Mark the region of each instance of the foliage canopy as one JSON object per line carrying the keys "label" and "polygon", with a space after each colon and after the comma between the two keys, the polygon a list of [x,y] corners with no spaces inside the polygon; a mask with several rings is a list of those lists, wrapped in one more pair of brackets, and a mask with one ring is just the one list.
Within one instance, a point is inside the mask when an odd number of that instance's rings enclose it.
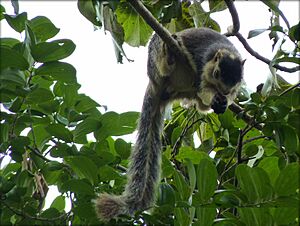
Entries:
{"label": "foliage canopy", "polygon": [[[49,18],[38,16],[29,20],[26,12],[18,13],[18,1],[13,1],[16,15],[6,15],[4,7],[0,5],[0,19],[5,21],[18,33],[24,32],[24,39],[1,38],[0,91],[0,161],[9,156],[10,161],[0,169],[0,225],[7,225],[95,225],[106,225],[96,218],[93,202],[99,192],[121,193],[126,182],[126,169],[132,144],[119,137],[134,132],[139,113],[135,112],[118,113],[114,112],[101,113],[99,104],[86,95],[79,92],[75,67],[62,60],[72,54],[76,47],[72,40],[66,39],[53,40],[59,31]],[[230,109],[221,115],[212,114],[204,115],[197,113],[195,109],[185,109],[174,103],[171,119],[165,122],[163,141],[164,146],[161,181],[158,190],[156,205],[152,212],[141,212],[132,217],[125,216],[111,221],[107,225],[217,225],[243,225],[247,226],[284,225],[299,225],[299,185],[300,89],[282,80],[278,71],[276,88],[266,83],[263,89],[239,100],[244,112],[236,115]],[[80,12],[97,27],[102,27],[111,33],[116,45],[118,62],[126,56],[122,48],[124,42],[134,46],[146,45],[152,33],[151,29],[126,1],[89,1],[77,1]],[[209,17],[213,13],[227,8],[223,0],[209,1],[210,12],[206,12],[198,1],[156,1],[144,0],[144,4],[161,23],[172,32],[195,26],[200,27],[205,26],[220,31],[218,23]],[[290,54],[279,49],[271,65],[281,62],[292,62],[299,65],[299,39],[300,23],[284,28],[278,23],[278,17],[285,17],[278,7],[279,1],[263,1],[273,12],[272,23],[268,29],[258,29],[249,32],[249,39],[269,30],[272,42],[277,42],[277,33],[284,33],[296,46]],[[47,210],[43,208],[49,185],[56,185],[60,193]],[[256,124],[250,124],[241,119],[244,113],[251,115]],[[197,148],[192,140],[195,133],[202,142]],[[71,211],[65,212],[66,200],[71,203]],[[94,142],[87,138],[88,134],[93,134]]]}

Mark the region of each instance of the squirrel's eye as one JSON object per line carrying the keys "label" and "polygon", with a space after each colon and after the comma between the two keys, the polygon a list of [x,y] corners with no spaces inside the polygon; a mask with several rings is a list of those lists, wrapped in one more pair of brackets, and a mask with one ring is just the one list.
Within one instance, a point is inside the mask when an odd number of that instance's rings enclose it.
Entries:
{"label": "squirrel's eye", "polygon": [[220,72],[219,70],[215,70],[213,73],[214,78],[217,79],[219,78]]}

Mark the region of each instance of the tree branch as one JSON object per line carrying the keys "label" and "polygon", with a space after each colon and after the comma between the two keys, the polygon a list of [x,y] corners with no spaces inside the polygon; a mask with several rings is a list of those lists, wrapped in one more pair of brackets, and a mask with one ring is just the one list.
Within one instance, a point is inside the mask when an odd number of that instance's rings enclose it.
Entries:
{"label": "tree branch", "polygon": [[145,21],[159,36],[163,41],[170,49],[175,56],[179,58],[179,60],[183,62],[183,64],[187,65],[196,73],[193,69],[193,68],[188,59],[188,58],[178,43],[172,36],[169,31],[160,24],[147,8],[143,5],[142,1],[138,0],[127,0],[130,4],[135,10]]}
{"label": "tree branch", "polygon": [[[244,37],[238,32],[235,35],[243,45],[246,50],[253,56],[259,60],[265,62],[263,63],[270,64],[271,62],[272,61],[262,56],[257,52],[252,49]],[[294,68],[289,68],[276,64],[271,67],[273,67],[279,70],[284,71],[290,73],[292,73],[300,70],[300,66],[292,67]]]}
{"label": "tree branch", "polygon": [[234,4],[232,0],[224,0],[228,8],[232,18],[233,25],[227,28],[228,32],[225,34],[228,38],[228,36],[233,36],[239,31],[240,27],[240,23],[238,14]]}
{"label": "tree branch", "polygon": [[250,114],[245,113],[243,108],[241,108],[238,104],[234,103],[232,103],[229,107],[229,109],[237,115],[241,114],[241,118],[248,124],[255,127],[256,129],[261,130],[262,130],[263,126],[263,125],[257,122],[256,121],[254,117],[249,115]]}
{"label": "tree branch", "polygon": [[281,93],[280,92],[279,96],[282,96],[294,89],[298,87],[300,87],[300,82],[298,82],[298,83],[292,86],[285,90]]}

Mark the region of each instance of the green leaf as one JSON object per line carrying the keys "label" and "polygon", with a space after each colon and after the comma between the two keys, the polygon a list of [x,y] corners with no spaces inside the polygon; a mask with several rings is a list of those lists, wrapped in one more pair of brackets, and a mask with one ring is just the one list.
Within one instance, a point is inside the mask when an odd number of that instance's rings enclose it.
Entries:
{"label": "green leaf", "polygon": [[60,29],[56,28],[54,24],[46,17],[42,16],[37,16],[29,21],[29,24],[37,39],[37,40],[41,41],[45,41],[53,37],[58,33]]}
{"label": "green leaf", "polygon": [[215,166],[211,160],[207,159],[202,159],[198,166],[197,171],[197,185],[199,192],[198,194],[200,199],[202,203],[204,203],[208,202],[213,195],[215,191],[217,183],[217,178],[218,174]]}
{"label": "green leaf", "polygon": [[243,222],[245,226],[253,226],[255,225],[260,226],[273,225],[272,223],[272,219],[269,212],[268,208],[238,208],[238,212],[240,216],[241,221]]}
{"label": "green leaf", "polygon": [[46,129],[48,133],[56,138],[63,140],[66,142],[72,142],[73,138],[73,136],[71,132],[61,124],[51,124],[47,126]]}
{"label": "green leaf", "polygon": [[4,14],[4,16],[9,25],[16,31],[20,33],[25,29],[25,23],[27,20],[27,14],[28,13],[24,12],[23,13],[16,15],[11,16],[11,15]]}
{"label": "green leaf", "polygon": [[197,177],[195,168],[191,160],[187,158],[186,163],[188,171],[190,185],[191,189],[191,193],[194,192],[195,186],[196,188]]}
{"label": "green leaf", "polygon": [[26,103],[33,104],[38,104],[46,102],[52,100],[54,97],[51,91],[47,89],[43,88],[38,88],[30,92],[26,98]]}
{"label": "green leaf", "polygon": [[289,36],[291,39],[291,40],[295,41],[297,41],[295,40],[300,41],[300,21],[298,24],[291,27],[289,31]]}
{"label": "green leaf", "polygon": [[118,114],[114,112],[108,112],[103,115],[100,118],[101,127],[100,128],[95,134],[97,139],[101,141],[109,136],[119,136],[131,133],[135,130],[136,126],[137,119],[139,114],[136,112],[127,112],[122,114]]}
{"label": "green leaf", "polygon": [[75,140],[80,137],[84,136],[96,130],[100,127],[100,122],[97,120],[91,118],[87,118],[77,125],[74,131],[73,130],[74,138]]}
{"label": "green leaf", "polygon": [[205,152],[201,151],[197,151],[190,147],[186,146],[179,148],[179,152],[175,157],[177,161],[183,162],[187,159],[189,159],[191,160],[193,164],[199,164],[201,160],[205,158],[208,159],[209,157]]}
{"label": "green leaf", "polygon": [[157,202],[159,206],[167,205],[174,206],[175,202],[175,192],[173,188],[169,184],[165,183],[161,183],[159,186],[158,193],[158,202]]}
{"label": "green leaf", "polygon": [[249,39],[259,35],[268,30],[269,29],[257,29],[249,31],[247,39]]}
{"label": "green leaf", "polygon": [[51,62],[45,63],[38,68],[36,69],[35,74],[40,76],[44,76],[48,78],[49,79],[63,82],[68,83],[75,83],[77,82],[76,77],[76,69],[70,64],[62,62],[57,62],[59,61],[55,62]]}
{"label": "green leaf", "polygon": [[73,192],[77,194],[86,195],[94,195],[94,193],[92,185],[85,180],[83,179],[70,179],[72,180],[65,181],[62,186],[61,188],[62,192],[66,192],[69,191]]}
{"label": "green leaf", "polygon": [[227,7],[227,6],[223,0],[209,0],[209,8],[211,12],[218,12],[226,9]]}
{"label": "green leaf", "polygon": [[287,165],[280,173],[275,183],[275,191],[277,195],[282,196],[287,196],[296,194],[297,190],[298,188],[299,190],[299,167],[298,163],[294,163]]}
{"label": "green leaf", "polygon": [[7,84],[11,84],[13,83],[20,86],[25,86],[26,82],[25,78],[24,73],[16,69],[6,69],[4,70],[0,70],[0,79],[1,85]]}
{"label": "green leaf", "polygon": [[54,208],[58,210],[60,212],[64,211],[65,207],[65,197],[63,196],[57,196],[53,201],[50,207],[50,208]]}
{"label": "green leaf", "polygon": [[66,58],[67,57],[71,55],[74,51],[76,46],[75,45],[72,40],[64,39],[59,39],[61,40],[57,40],[50,42],[43,42],[35,45],[31,47],[32,53],[33,58],[37,61],[43,63],[51,61],[55,61]]}
{"label": "green leaf", "polygon": [[116,170],[112,167],[107,165],[103,165],[105,166],[100,167],[98,172],[99,172],[100,179],[101,181],[105,181],[116,180],[121,178],[120,174],[116,172]]}
{"label": "green leaf", "polygon": [[98,168],[94,162],[89,158],[84,156],[68,156],[70,157],[65,157],[64,160],[68,163],[78,176],[80,178],[84,178],[88,179],[91,183],[92,184],[96,184],[98,180],[97,176]]}
{"label": "green leaf", "polygon": [[197,221],[195,225],[200,226],[204,226],[213,225],[214,220],[216,216],[216,212],[217,213],[215,208],[209,208],[201,207],[197,207],[196,210],[196,214],[198,219],[201,219]]}
{"label": "green leaf", "polygon": [[288,125],[281,125],[281,126],[276,128],[275,130],[277,135],[279,136],[280,144],[280,145],[284,146],[284,147],[287,152],[287,153],[292,154],[298,151],[299,145],[299,139],[295,130],[295,129]]}
{"label": "green leaf", "polygon": [[4,19],[5,8],[0,4],[0,22],[3,18]]}
{"label": "green leaf", "polygon": [[79,112],[85,112],[92,109],[100,106],[97,102],[92,99],[84,94],[79,94],[77,98],[76,97],[77,101],[75,105],[75,109]]}
{"label": "green leaf", "polygon": [[258,165],[258,167],[262,168],[269,176],[270,180],[271,180],[271,184],[274,185],[276,180],[277,179],[280,172],[278,165],[279,158],[274,156],[270,156],[272,157],[266,157],[262,159]]}
{"label": "green leaf", "polygon": [[229,110],[226,111],[222,114],[221,114],[218,116],[222,126],[226,129],[229,129],[233,127],[234,117],[233,112],[231,111],[227,111]]}
{"label": "green leaf", "polygon": [[85,17],[91,22],[95,25],[101,27],[102,25],[101,23],[98,18],[97,20],[96,12],[94,7],[93,2],[92,0],[88,0],[84,1],[77,1],[77,6],[81,14]]}
{"label": "green leaf", "polygon": [[244,195],[245,194],[247,198],[249,203],[253,203],[260,202],[267,200],[272,196],[273,190],[270,184],[270,180],[267,174],[263,169],[259,168],[250,168],[249,166],[245,165],[239,165],[236,169],[236,175],[242,191]]}
{"label": "green leaf", "polygon": [[276,208],[274,211],[273,217],[277,225],[294,225],[296,222],[296,220],[299,216],[299,210],[298,208]]}
{"label": "green leaf", "polygon": [[123,139],[118,138],[115,142],[115,148],[116,152],[120,155],[122,159],[128,159],[130,155],[131,151],[131,147],[130,143],[125,142]]}
{"label": "green leaf", "polygon": [[177,171],[176,171],[174,175],[174,178],[175,186],[177,190],[180,195],[181,199],[181,201],[187,201],[190,196],[191,190],[185,179],[181,173]]}
{"label": "green leaf", "polygon": [[22,54],[17,51],[13,49],[11,49],[5,46],[0,46],[0,55],[6,57],[1,57],[0,66],[0,68],[1,70],[9,67],[18,69],[23,70],[24,70],[28,69],[29,65],[27,61],[23,56]]}
{"label": "green leaf", "polygon": [[153,32],[151,28],[134,9],[127,4],[129,3],[119,3],[118,7],[116,12],[118,21],[123,27],[125,32],[125,42],[134,47],[142,46],[146,45]]}
{"label": "green leaf", "polygon": [[20,43],[20,41],[14,38],[0,38],[0,45],[3,46],[11,48],[13,48],[15,45]]}

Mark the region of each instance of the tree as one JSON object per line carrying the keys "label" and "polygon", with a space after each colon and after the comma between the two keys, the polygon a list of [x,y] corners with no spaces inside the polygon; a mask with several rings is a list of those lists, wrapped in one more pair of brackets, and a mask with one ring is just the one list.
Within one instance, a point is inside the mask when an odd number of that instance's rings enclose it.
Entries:
{"label": "tree", "polygon": [[[233,18],[233,25],[227,34],[236,36],[250,53],[270,66],[274,77],[247,98],[246,92],[222,115],[211,114],[205,115],[197,113],[195,109],[185,109],[174,103],[172,117],[165,122],[163,141],[162,179],[158,189],[157,202],[152,212],[140,212],[133,217],[125,216],[107,223],[97,221],[92,200],[101,192],[121,193],[126,180],[125,173],[132,144],[116,137],[135,131],[138,112],[115,113],[111,112],[102,113],[97,109],[100,105],[86,95],[78,92],[80,86],[76,79],[76,70],[72,65],[61,61],[74,51],[75,45],[71,40],[65,39],[50,41],[60,30],[47,18],[40,15],[28,21],[26,13],[18,13],[18,2],[13,0],[16,16],[7,15],[1,5],[0,19],[5,19],[16,32],[25,32],[23,41],[10,38],[1,38],[0,93],[1,112],[0,127],[0,144],[1,160],[8,155],[11,161],[0,170],[0,225],[66,225],[70,224],[91,225],[219,225],[297,225],[299,221],[298,213],[299,209],[299,139],[300,93],[299,84],[290,85],[280,77],[281,71],[294,72],[299,70],[299,37],[300,23],[292,27],[278,7],[279,1],[263,1],[273,12],[269,29],[249,31],[249,38],[268,30],[273,44],[279,41],[277,34],[282,33],[295,44],[294,50],[288,53],[279,48],[275,58],[270,60],[255,52],[240,33],[238,16],[232,1],[209,1],[210,11],[206,13],[198,1],[143,1],[152,14],[171,32],[195,26],[204,26],[219,30],[219,24],[210,18],[210,14],[228,8]],[[122,48],[124,42],[134,46],[145,45],[151,36],[152,30],[149,25],[175,48],[179,48],[168,33],[149,16],[140,1],[77,1],[80,12],[96,26],[103,27],[111,33],[116,45],[118,62],[127,57]],[[49,185],[55,185],[61,193],[47,209],[43,209]],[[65,212],[65,196],[71,201],[71,211]],[[201,141],[201,145],[196,148],[193,139],[195,132]],[[292,62],[298,66],[291,68],[283,67],[282,62]],[[87,134],[93,134],[96,141],[92,142],[87,139]],[[283,18],[287,29],[279,24],[279,17]]]}

